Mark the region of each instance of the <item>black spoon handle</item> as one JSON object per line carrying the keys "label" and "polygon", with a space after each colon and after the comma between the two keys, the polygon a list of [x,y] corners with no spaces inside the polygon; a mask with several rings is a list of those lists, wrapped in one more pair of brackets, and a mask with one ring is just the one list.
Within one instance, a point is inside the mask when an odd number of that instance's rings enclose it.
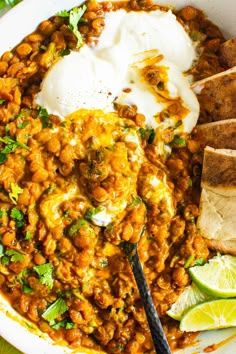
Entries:
{"label": "black spoon handle", "polygon": [[145,311],[152,337],[152,338],[156,353],[161,354],[171,354],[170,348],[168,343],[164,332],[159,318],[151,296],[146,280],[138,254],[136,250],[133,254],[128,257],[141,297]]}

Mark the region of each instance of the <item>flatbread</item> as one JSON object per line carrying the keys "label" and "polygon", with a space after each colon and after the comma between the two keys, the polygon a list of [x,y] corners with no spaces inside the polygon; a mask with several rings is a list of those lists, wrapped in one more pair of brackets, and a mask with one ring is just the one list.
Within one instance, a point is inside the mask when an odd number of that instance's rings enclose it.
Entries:
{"label": "flatbread", "polygon": [[225,253],[236,254],[236,218],[235,214],[236,208],[236,150],[224,149],[217,149],[206,147],[204,151],[204,155],[201,186],[202,187],[199,212],[199,216],[197,222],[197,226],[202,236],[209,240],[207,242],[209,247],[221,251]]}
{"label": "flatbread", "polygon": [[236,37],[233,38],[221,44],[219,51],[219,59],[222,66],[226,68],[230,68],[236,65]]}
{"label": "flatbread", "polygon": [[236,195],[236,150],[224,149],[215,149],[207,146],[204,151],[204,156],[202,173],[201,186],[203,187],[219,193],[223,195],[231,196]]}
{"label": "flatbread", "polygon": [[201,113],[210,117],[210,121],[216,121],[235,118],[236,116],[236,67],[233,68],[199,81],[193,84],[192,87],[193,91],[197,94],[201,109]]}
{"label": "flatbread", "polygon": [[196,139],[201,142],[201,146],[204,147],[209,146],[213,148],[224,149],[236,149],[236,118],[234,119],[225,120],[198,125],[196,128],[197,132],[196,133]]}

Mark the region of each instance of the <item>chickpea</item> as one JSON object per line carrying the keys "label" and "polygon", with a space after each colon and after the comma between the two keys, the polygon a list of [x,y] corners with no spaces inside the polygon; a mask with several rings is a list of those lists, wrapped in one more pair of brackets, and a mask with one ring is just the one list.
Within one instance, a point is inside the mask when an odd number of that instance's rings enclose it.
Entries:
{"label": "chickpea", "polygon": [[178,14],[183,20],[188,21],[194,20],[198,15],[198,13],[199,13],[197,9],[191,6],[187,6],[181,10]]}
{"label": "chickpea", "polygon": [[0,61],[0,76],[3,76],[7,71],[8,67],[8,63],[5,61]]}
{"label": "chickpea", "polygon": [[45,258],[42,254],[38,253],[36,253],[34,257],[34,261],[37,265],[41,265],[46,263],[46,259]]}
{"label": "chickpea", "polygon": [[101,202],[105,201],[109,197],[108,194],[105,189],[98,186],[98,187],[95,188],[92,193],[93,197],[98,201]]}
{"label": "chickpea", "polygon": [[8,246],[11,247],[15,241],[16,239],[15,240],[16,235],[15,231],[11,230],[7,231],[2,237],[2,243],[4,246]]}
{"label": "chickpea", "polygon": [[18,45],[16,49],[16,51],[19,57],[22,59],[29,55],[32,51],[32,46],[30,44],[26,43],[21,43],[23,44]]}

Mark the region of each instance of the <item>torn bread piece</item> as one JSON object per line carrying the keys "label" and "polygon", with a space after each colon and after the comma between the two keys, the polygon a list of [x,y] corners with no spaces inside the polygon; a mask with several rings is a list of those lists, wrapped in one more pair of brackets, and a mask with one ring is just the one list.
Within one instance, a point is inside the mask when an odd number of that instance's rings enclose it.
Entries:
{"label": "torn bread piece", "polygon": [[234,66],[236,66],[236,37],[233,38],[221,44],[219,51],[219,59],[222,66],[226,68],[230,68]]}
{"label": "torn bread piece", "polygon": [[200,209],[197,226],[202,236],[206,238],[208,246],[211,248],[224,251],[224,253],[234,254],[236,251],[236,219],[235,215],[236,207],[236,151],[227,149],[214,149],[209,147],[205,147],[202,176],[202,188],[200,204]]}
{"label": "torn bread piece", "polygon": [[206,242],[208,248],[216,250],[222,253],[226,253],[236,256],[236,239],[234,240],[225,240],[222,242],[221,240],[209,239]]}
{"label": "torn bread piece", "polygon": [[202,175],[201,186],[205,188],[229,197],[234,196],[236,197],[236,150],[224,149],[215,149],[207,146],[204,151],[204,155]]}
{"label": "torn bread piece", "polygon": [[234,119],[222,120],[222,121],[207,123],[196,126],[196,139],[201,142],[201,146],[204,147],[209,146],[213,148],[222,149],[231,149],[236,150],[236,118]]}
{"label": "torn bread piece", "polygon": [[210,118],[210,121],[217,121],[234,118],[236,117],[236,66],[230,69],[194,83],[192,86],[193,91],[197,94],[201,109],[201,114]]}

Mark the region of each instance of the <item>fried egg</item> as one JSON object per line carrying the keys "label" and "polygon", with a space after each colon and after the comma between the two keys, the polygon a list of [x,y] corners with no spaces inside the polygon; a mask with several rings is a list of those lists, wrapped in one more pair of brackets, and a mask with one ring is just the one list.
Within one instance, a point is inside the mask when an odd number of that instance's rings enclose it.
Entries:
{"label": "fried egg", "polygon": [[[196,57],[194,45],[184,28],[177,20],[175,16],[171,11],[165,12],[158,10],[150,12],[127,12],[123,9],[105,14],[106,25],[96,46],[92,47],[85,45],[78,51],[74,51],[57,62],[48,72],[42,84],[41,90],[36,99],[37,104],[47,109],[49,113],[58,115],[62,119],[73,112],[81,108],[92,109],[101,109],[106,112],[114,112],[114,101],[123,104],[136,105],[139,113],[145,114],[147,126],[155,128],[160,124],[157,118],[159,113],[163,111],[171,100],[179,99],[186,110],[186,114],[180,117],[183,122],[182,130],[189,133],[195,125],[199,114],[199,105],[196,97],[190,87],[189,81],[184,72],[190,69]],[[141,71],[147,67],[154,58],[158,58],[159,62],[155,64],[158,70],[162,68],[165,72],[164,82],[166,97],[162,97],[162,93],[155,91],[150,83],[144,80]],[[165,124],[174,126],[177,121],[169,121]]]}

